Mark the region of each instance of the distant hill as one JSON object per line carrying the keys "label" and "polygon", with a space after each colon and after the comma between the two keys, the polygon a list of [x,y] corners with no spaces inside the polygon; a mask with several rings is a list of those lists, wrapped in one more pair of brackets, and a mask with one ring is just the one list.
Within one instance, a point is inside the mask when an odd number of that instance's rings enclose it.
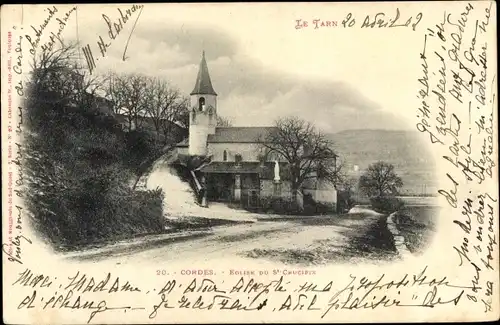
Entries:
{"label": "distant hill", "polygon": [[423,141],[418,132],[414,131],[370,130],[347,130],[332,134],[327,135],[334,143],[336,149],[341,157],[345,162],[345,167],[349,174],[355,177],[359,177],[363,171],[371,164],[377,161],[384,161],[393,164],[397,173],[403,180],[404,184],[403,192],[414,194],[427,194],[436,192],[435,171],[435,161],[425,142]]}

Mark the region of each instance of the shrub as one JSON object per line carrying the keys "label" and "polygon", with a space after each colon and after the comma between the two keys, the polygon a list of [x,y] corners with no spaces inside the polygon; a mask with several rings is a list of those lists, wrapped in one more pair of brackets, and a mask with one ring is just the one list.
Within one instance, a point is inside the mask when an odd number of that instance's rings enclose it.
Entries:
{"label": "shrub", "polygon": [[321,202],[316,202],[315,207],[314,213],[317,214],[330,214],[334,212],[336,212],[335,209],[336,208],[334,204]]}
{"label": "shrub", "polygon": [[39,182],[31,186],[27,192],[29,207],[33,214],[36,228],[51,242],[60,248],[71,247],[127,237],[140,234],[161,232],[164,228],[164,220],[162,208],[163,193],[159,190],[147,191],[134,191],[123,185],[121,180],[122,176],[116,175],[119,171],[113,168],[109,168],[81,177],[80,174],[72,175],[66,171],[56,179],[49,173],[35,175],[37,180],[49,179],[50,183]]}
{"label": "shrub", "polygon": [[301,214],[306,215],[326,214],[330,214],[336,212],[336,207],[333,203],[319,202],[315,201],[310,193],[307,193],[303,195],[304,208]]}
{"label": "shrub", "polygon": [[315,202],[310,194],[304,194],[303,204],[303,208],[301,209],[297,202],[291,197],[278,197],[268,196],[260,198],[261,207],[261,211],[265,213],[271,213],[289,215],[306,215],[325,214],[329,214],[336,211],[334,204],[319,202]]}
{"label": "shrub", "polygon": [[[83,107],[60,107],[53,105],[37,104],[36,98],[32,98],[26,108],[30,131],[26,133],[25,143],[26,153],[23,164],[26,168],[26,203],[33,217],[34,225],[41,234],[58,248],[67,248],[146,233],[156,233],[163,230],[162,193],[158,191],[136,192],[129,188],[129,182],[141,161],[155,151],[155,144],[145,135],[140,133],[124,134],[112,117],[103,116],[98,113],[90,113]],[[44,107],[48,111],[40,112],[34,108]]]}
{"label": "shrub", "polygon": [[130,196],[123,199],[119,207],[115,205],[117,213],[116,219],[113,225],[119,224],[122,225],[128,229],[130,234],[152,233],[163,232],[165,225],[165,219],[163,215],[163,209],[162,205],[163,197],[163,192],[159,189],[155,190],[137,191],[130,193]]}
{"label": "shrub", "polygon": [[150,165],[163,154],[162,147],[163,149],[163,144],[154,135],[149,132],[141,130],[136,130],[125,133],[124,139],[125,143],[125,149],[123,152],[123,160],[129,168],[139,175],[145,172]]}
{"label": "shrub", "polygon": [[381,196],[377,197],[374,197],[370,198],[370,202],[373,209],[376,211],[384,213],[391,213],[397,211],[403,207],[404,206],[404,202],[400,199],[394,196]]}
{"label": "shrub", "polygon": [[355,202],[353,198],[352,199],[351,191],[338,191],[337,193],[337,197],[338,211],[341,212],[348,212],[355,204]]}
{"label": "shrub", "polygon": [[406,213],[398,212],[396,215],[396,219],[398,224],[402,223],[403,224],[412,224],[416,223],[416,218],[407,212]]}

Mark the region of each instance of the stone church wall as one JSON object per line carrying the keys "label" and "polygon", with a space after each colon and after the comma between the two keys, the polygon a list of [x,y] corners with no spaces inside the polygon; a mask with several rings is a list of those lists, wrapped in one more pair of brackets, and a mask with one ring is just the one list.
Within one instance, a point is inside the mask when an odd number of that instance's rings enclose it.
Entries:
{"label": "stone church wall", "polygon": [[204,125],[190,125],[189,138],[189,155],[205,155],[207,150],[206,145],[206,141],[208,133],[208,127]]}
{"label": "stone church wall", "polygon": [[334,185],[328,182],[324,181],[318,180],[317,185],[316,191],[317,191],[316,197],[319,202],[331,203],[336,202],[336,190]]}
{"label": "stone church wall", "polygon": [[243,162],[244,161],[254,162],[258,161],[259,150],[260,148],[259,144],[251,143],[208,143],[208,151],[209,155],[213,155],[213,161],[224,161],[223,153],[225,149],[227,153],[227,162],[235,162],[235,154],[241,154]]}

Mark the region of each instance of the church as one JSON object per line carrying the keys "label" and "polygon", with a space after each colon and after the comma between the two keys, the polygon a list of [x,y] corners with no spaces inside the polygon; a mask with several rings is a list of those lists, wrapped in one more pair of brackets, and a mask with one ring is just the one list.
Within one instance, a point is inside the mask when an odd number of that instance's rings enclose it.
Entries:
{"label": "church", "polygon": [[[202,165],[192,174],[198,187],[203,188],[203,205],[207,205],[209,201],[236,202],[245,207],[258,207],[263,198],[291,198],[292,194],[288,162],[278,156],[265,155],[263,143],[269,133],[275,131],[276,127],[217,127],[217,106],[218,96],[213,87],[205,57],[205,52],[203,52],[194,88],[190,94],[189,137],[177,144],[177,154],[190,157],[195,156],[208,157],[208,162]],[[317,181],[304,186],[301,192],[311,194],[313,199],[336,205],[336,191],[334,185],[327,185]],[[298,194],[302,199],[302,193]]]}

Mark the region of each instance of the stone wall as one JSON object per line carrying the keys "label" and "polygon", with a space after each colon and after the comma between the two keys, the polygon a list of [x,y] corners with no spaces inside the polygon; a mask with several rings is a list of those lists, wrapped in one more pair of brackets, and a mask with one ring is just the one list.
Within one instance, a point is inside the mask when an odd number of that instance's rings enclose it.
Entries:
{"label": "stone wall", "polygon": [[411,254],[407,247],[405,243],[405,238],[402,236],[397,228],[396,224],[397,222],[397,218],[396,213],[393,213],[388,216],[387,221],[387,226],[389,230],[393,237],[396,248],[399,254],[404,258],[411,255]]}
{"label": "stone wall", "polygon": [[[274,181],[272,180],[261,180],[260,183],[260,196],[263,197],[269,197],[274,196]],[[283,198],[287,198],[291,197],[291,182],[289,181],[281,181],[281,191],[279,196]]]}
{"label": "stone wall", "polygon": [[177,154],[182,155],[188,155],[189,153],[189,148],[187,147],[177,147]]}
{"label": "stone wall", "polygon": [[273,195],[274,187],[273,187],[274,185],[272,180],[261,180],[260,185],[260,193],[261,197],[268,197]]}

